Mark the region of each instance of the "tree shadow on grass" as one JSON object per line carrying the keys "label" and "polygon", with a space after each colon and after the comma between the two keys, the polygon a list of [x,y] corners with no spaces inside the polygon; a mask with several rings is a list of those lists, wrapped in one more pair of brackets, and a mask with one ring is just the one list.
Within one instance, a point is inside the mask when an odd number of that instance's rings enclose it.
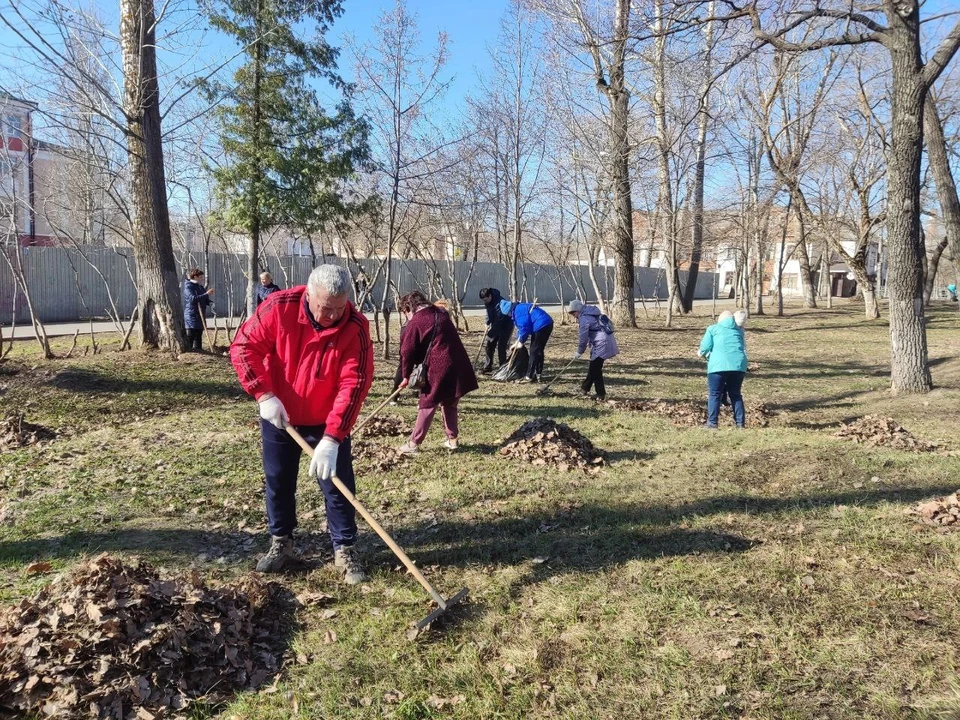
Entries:
{"label": "tree shadow on grass", "polygon": [[[482,520],[440,519],[386,528],[419,565],[474,567],[479,564],[516,564],[530,562],[547,566],[547,572],[597,571],[633,560],[677,556],[744,552],[757,545],[754,540],[723,530],[680,528],[685,519],[724,516],[730,513],[748,513],[755,516],[815,511],[840,505],[865,507],[888,502],[907,503],[955,491],[955,484],[850,491],[771,498],[741,493],[709,497],[675,505],[632,503],[609,505],[589,503],[569,508],[547,507],[523,516],[496,517]],[[267,536],[184,528],[125,528],[112,531],[77,531],[45,539],[0,542],[0,563],[7,565],[23,564],[42,558],[69,558],[106,551],[140,552],[147,551],[193,560],[201,548],[211,549],[241,543],[250,562],[267,543]],[[394,567],[397,559],[369,532],[364,545],[373,547],[371,567]]]}
{"label": "tree shadow on grass", "polygon": [[235,399],[239,397],[246,397],[239,385],[234,382],[227,382],[212,380],[192,379],[188,377],[158,378],[131,377],[120,371],[116,373],[108,373],[95,368],[73,368],[63,369],[45,384],[61,389],[81,393],[165,393],[182,396],[184,395]]}

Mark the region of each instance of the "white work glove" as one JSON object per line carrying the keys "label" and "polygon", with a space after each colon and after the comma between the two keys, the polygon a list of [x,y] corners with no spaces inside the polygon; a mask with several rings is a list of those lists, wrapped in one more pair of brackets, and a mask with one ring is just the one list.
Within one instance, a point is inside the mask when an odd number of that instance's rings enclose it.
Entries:
{"label": "white work glove", "polygon": [[517,350],[524,346],[524,343],[518,340],[518,341],[513,344],[512,349],[513,350]]}
{"label": "white work glove", "polygon": [[272,394],[258,401],[260,417],[269,422],[282,431],[289,422],[289,416],[282,403],[276,396]]}
{"label": "white work glove", "polygon": [[582,357],[582,353],[578,352],[575,352],[573,355],[572,359],[576,360],[581,358]]}
{"label": "white work glove", "polygon": [[320,480],[325,480],[330,478],[336,474],[336,470],[339,447],[339,443],[331,438],[324,436],[318,444],[314,452],[309,468],[309,475]]}

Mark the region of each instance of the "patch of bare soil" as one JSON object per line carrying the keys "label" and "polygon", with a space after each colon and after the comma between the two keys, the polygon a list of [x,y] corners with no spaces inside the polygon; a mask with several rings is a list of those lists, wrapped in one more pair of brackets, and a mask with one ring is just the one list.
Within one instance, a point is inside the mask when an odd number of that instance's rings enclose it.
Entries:
{"label": "patch of bare soil", "polygon": [[[650,400],[627,399],[623,400],[609,400],[608,405],[621,410],[650,413],[666,417],[677,427],[701,427],[706,421],[706,404],[684,400],[658,399]],[[776,413],[763,402],[756,405],[746,405],[746,427],[767,427],[770,420]],[[721,420],[733,418],[730,411],[721,409]]]}
{"label": "patch of bare soil", "polygon": [[949,528],[954,529],[960,525],[960,498],[957,491],[944,497],[921,502],[903,512],[907,515],[915,517],[919,522],[945,530]]}
{"label": "patch of bare soil", "polygon": [[0,450],[9,450],[34,445],[43,441],[55,439],[57,433],[52,430],[40,425],[27,422],[22,413],[8,416],[0,422]]}
{"label": "patch of bare soil", "polygon": [[849,423],[843,423],[839,431],[835,433],[835,437],[848,438],[857,443],[872,447],[880,446],[917,452],[927,452],[937,450],[937,445],[917,438],[904,428],[892,418],[873,416],[868,415]]}
{"label": "patch of bare soil", "polygon": [[547,418],[537,418],[525,423],[507,438],[503,442],[500,451],[502,455],[518,459],[536,466],[550,465],[564,472],[573,469],[578,469],[593,473],[598,472],[605,461],[603,452],[594,447],[591,441],[575,430],[566,425]]}
{"label": "patch of bare soil", "polygon": [[223,702],[234,692],[256,687],[278,672],[283,652],[277,641],[283,634],[283,617],[277,610],[281,586],[252,579],[233,587],[208,588],[199,576],[165,579],[144,563],[129,565],[104,554],[54,582],[34,597],[0,613],[0,708],[51,717],[137,718],[143,720],[182,712],[192,701]]}

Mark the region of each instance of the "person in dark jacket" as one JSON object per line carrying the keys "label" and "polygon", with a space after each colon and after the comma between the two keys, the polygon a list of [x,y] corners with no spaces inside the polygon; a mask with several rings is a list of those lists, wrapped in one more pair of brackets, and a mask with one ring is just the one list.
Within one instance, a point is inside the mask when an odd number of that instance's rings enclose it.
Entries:
{"label": "person in dark jacket", "polygon": [[258,306],[272,293],[282,289],[274,283],[272,276],[269,272],[263,272],[260,276],[260,284],[257,289],[256,293]]}
{"label": "person in dark jacket", "polygon": [[492,373],[494,352],[496,349],[498,357],[498,366],[502,366],[506,361],[506,352],[513,329],[513,323],[509,315],[504,315],[500,306],[503,299],[500,291],[495,288],[482,288],[479,293],[480,299],[484,302],[486,313],[486,327],[485,354],[486,360],[481,372],[485,374]]}
{"label": "person in dark jacket", "polygon": [[553,329],[553,321],[549,314],[533,303],[509,303],[509,301],[501,301],[501,308],[510,307],[506,312],[511,318],[517,329],[517,340],[512,348],[517,349],[523,346],[529,337],[531,341],[530,348],[530,358],[526,377],[519,379],[519,383],[538,381],[543,372],[545,348]]}
{"label": "person in dark jacket", "polygon": [[400,352],[403,379],[401,385],[407,387],[414,365],[423,363],[426,381],[420,392],[417,420],[409,440],[397,449],[398,453],[412,455],[417,453],[431,425],[436,412],[440,407],[447,438],[443,446],[450,450],[456,450],[458,446],[458,406],[460,398],[479,387],[470,358],[448,313],[428,301],[420,291],[414,291],[400,298],[398,306],[406,321]]}
{"label": "person in dark jacket", "polygon": [[202,339],[205,328],[205,311],[210,302],[210,296],[215,291],[204,287],[204,274],[202,270],[195,268],[188,271],[188,278],[183,283],[182,289],[184,320],[188,344],[187,351],[202,352]]}
{"label": "person in dark jacket", "polygon": [[596,398],[602,402],[606,398],[603,370],[604,361],[617,355],[619,352],[611,321],[597,307],[585,304],[578,300],[573,300],[567,306],[567,312],[575,318],[578,324],[578,345],[573,359],[579,359],[589,346],[591,352],[588,373],[581,386],[583,393],[588,394],[593,386],[596,391]]}

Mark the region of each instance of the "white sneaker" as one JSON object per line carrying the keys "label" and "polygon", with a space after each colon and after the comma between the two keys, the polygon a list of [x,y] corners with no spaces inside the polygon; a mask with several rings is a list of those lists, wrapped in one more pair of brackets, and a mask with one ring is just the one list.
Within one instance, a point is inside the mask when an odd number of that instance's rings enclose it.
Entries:
{"label": "white sneaker", "polygon": [[418,446],[414,445],[407,441],[402,445],[396,448],[396,452],[402,455],[415,455],[419,453]]}
{"label": "white sneaker", "polygon": [[443,444],[443,447],[449,450],[453,451],[458,449],[458,439],[455,438],[453,439],[448,438]]}

